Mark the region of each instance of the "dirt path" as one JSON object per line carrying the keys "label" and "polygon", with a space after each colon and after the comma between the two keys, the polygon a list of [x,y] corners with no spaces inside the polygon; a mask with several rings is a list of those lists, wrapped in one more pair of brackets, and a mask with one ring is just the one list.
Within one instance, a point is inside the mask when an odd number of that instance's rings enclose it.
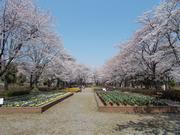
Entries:
{"label": "dirt path", "polygon": [[106,113],[98,112],[97,109],[96,103],[92,89],[88,88],[79,93],[76,94],[70,98],[54,106],[42,114],[26,114],[0,115],[0,135],[126,135],[153,134],[157,135],[162,134],[180,134],[180,115],[175,114],[167,115],[144,115],[132,114],[110,113]]}

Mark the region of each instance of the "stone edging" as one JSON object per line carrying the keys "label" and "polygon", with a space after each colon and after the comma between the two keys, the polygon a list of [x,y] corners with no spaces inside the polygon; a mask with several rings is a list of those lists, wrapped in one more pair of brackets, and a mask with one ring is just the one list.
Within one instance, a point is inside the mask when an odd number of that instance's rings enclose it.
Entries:
{"label": "stone edging", "polygon": [[20,113],[42,113],[54,105],[60,102],[73,95],[73,93],[69,93],[63,96],[48,103],[38,107],[0,107],[0,114],[5,114]]}
{"label": "stone edging", "polygon": [[97,103],[98,111],[103,112],[115,112],[130,113],[177,113],[178,111],[178,107],[174,106],[136,106],[138,107],[134,106],[109,106],[111,105],[105,106],[99,98],[95,92],[95,98]]}

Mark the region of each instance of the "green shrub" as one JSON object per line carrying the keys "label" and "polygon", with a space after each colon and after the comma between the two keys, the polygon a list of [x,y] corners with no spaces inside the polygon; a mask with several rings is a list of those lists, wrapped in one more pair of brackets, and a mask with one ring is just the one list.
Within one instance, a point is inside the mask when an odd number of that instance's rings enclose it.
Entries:
{"label": "green shrub", "polygon": [[26,76],[24,74],[20,73],[17,77],[17,82],[19,85],[23,85],[26,81]]}
{"label": "green shrub", "polygon": [[1,90],[0,93],[0,97],[8,97],[17,96],[29,94],[31,90],[29,87],[15,86],[9,86],[9,90]]}
{"label": "green shrub", "polygon": [[41,91],[47,92],[51,91],[56,90],[56,88],[48,87],[38,87],[38,90]]}
{"label": "green shrub", "polygon": [[135,89],[129,88],[121,88],[117,89],[114,89],[119,91],[126,92],[137,93],[150,96],[156,96],[157,94],[157,92],[164,92],[161,90],[150,89],[146,89],[134,88]]}
{"label": "green shrub", "polygon": [[[130,89],[126,88],[128,89],[119,89],[119,91],[125,92],[125,91],[133,93],[137,93],[150,96],[162,98],[160,99],[168,99],[176,101],[180,101],[180,91],[178,90],[168,90],[164,91],[160,90],[148,89]],[[160,95],[158,95],[158,93],[163,93]]]}
{"label": "green shrub", "polygon": [[2,80],[7,82],[8,84],[15,83],[17,78],[17,75],[16,75],[18,71],[17,68],[17,66],[16,65],[12,63],[9,67],[9,69],[7,70],[2,78]]}
{"label": "green shrub", "polygon": [[30,90],[25,90],[21,91],[23,90],[19,90],[17,91],[8,91],[6,94],[7,97],[17,96],[29,94],[30,92]]}
{"label": "green shrub", "polygon": [[169,83],[170,87],[172,87],[172,88],[176,86],[176,82],[173,80],[172,79]]}
{"label": "green shrub", "polygon": [[102,91],[102,88],[93,88],[95,92],[100,91]]}
{"label": "green shrub", "polygon": [[164,91],[161,97],[161,98],[168,99],[176,101],[180,101],[180,91],[176,90],[166,90],[168,91]]}

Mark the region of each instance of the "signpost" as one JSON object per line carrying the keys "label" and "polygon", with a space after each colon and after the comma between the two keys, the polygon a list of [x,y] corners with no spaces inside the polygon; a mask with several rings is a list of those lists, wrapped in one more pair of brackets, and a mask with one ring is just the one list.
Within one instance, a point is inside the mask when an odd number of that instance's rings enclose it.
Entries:
{"label": "signpost", "polygon": [[0,106],[3,105],[4,99],[5,98],[0,98]]}

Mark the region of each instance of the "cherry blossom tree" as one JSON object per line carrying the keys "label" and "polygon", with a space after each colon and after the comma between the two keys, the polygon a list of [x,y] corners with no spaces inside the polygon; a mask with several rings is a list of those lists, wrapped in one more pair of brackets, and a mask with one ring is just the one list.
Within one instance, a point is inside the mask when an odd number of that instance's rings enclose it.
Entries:
{"label": "cherry blossom tree", "polygon": [[70,81],[73,77],[73,73],[72,72],[73,68],[75,68],[75,60],[72,56],[68,54],[66,50],[63,48],[61,48],[60,52],[56,55],[49,64],[47,68],[44,73],[43,77],[44,79],[49,81],[50,83],[51,81],[51,85],[55,80],[56,82],[56,87],[59,88],[61,82],[62,84],[63,82],[63,88],[65,84],[65,83],[70,82]]}
{"label": "cherry blossom tree", "polygon": [[19,53],[23,46],[32,39],[37,37],[39,32],[39,24],[37,23],[38,19],[40,19],[36,13],[35,9],[36,9],[32,1],[33,0],[22,1],[24,0],[2,0],[0,3],[1,7],[0,8],[0,76],[1,76],[5,73],[9,66],[19,54]]}
{"label": "cherry blossom tree", "polygon": [[[1,77],[5,74],[12,62],[18,63],[22,57],[25,61],[26,65],[29,64],[30,73],[41,74],[42,70],[48,62],[52,56],[49,55],[54,55],[52,52],[55,44],[59,44],[54,40],[57,40],[56,35],[53,31],[52,24],[52,20],[51,16],[47,13],[39,9],[33,2],[33,0],[2,0],[0,3],[1,7],[0,8],[0,75]],[[36,81],[39,75],[35,75]]]}
{"label": "cherry blossom tree", "polygon": [[134,87],[134,85],[143,85],[147,87],[155,87],[156,89],[160,87],[160,85],[164,84],[168,85],[168,82],[173,79],[177,79],[179,75],[180,71],[179,62],[180,51],[179,36],[179,27],[180,23],[179,16],[180,9],[179,8],[179,0],[165,0],[161,4],[151,11],[145,12],[144,15],[139,18],[139,22],[143,25],[133,36],[129,41],[120,45],[120,50],[118,54],[111,59],[106,63],[101,70],[101,79],[114,85],[120,84],[120,86],[130,86]]}
{"label": "cherry blossom tree", "polygon": [[27,46],[25,53],[25,55],[22,60],[20,61],[24,63],[24,67],[25,65],[27,70],[29,68],[28,72],[30,77],[30,84],[31,88],[34,84],[37,88],[37,85],[38,81],[42,74],[49,64],[57,55],[61,53],[61,43],[56,36],[57,35],[50,33],[52,34],[47,33],[47,36],[42,38],[41,40],[33,42],[31,42],[31,45]]}

